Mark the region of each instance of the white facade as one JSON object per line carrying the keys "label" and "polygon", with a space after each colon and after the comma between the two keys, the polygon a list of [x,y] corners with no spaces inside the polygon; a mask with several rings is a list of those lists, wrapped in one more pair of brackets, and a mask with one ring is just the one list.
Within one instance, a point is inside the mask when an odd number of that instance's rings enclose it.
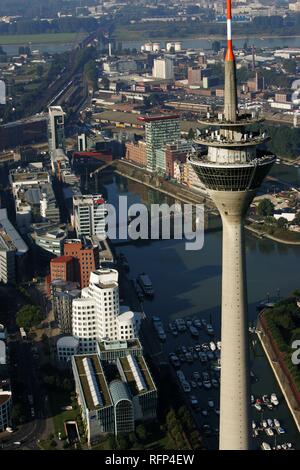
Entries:
{"label": "white facade", "polygon": [[105,202],[102,195],[82,195],[73,197],[74,217],[74,226],[76,231],[77,237],[84,235],[90,236],[95,235],[101,238],[105,238],[105,217],[106,213]]}
{"label": "white facade", "polygon": [[128,307],[120,307],[119,300],[118,270],[110,269],[103,268],[91,273],[89,287],[82,290],[82,298],[73,300],[72,309],[72,328],[74,337],[79,338],[79,351],[82,353],[91,353],[96,352],[96,347],[97,341],[106,339],[111,341],[132,339],[138,336],[138,332],[140,323],[140,314],[129,311]]}
{"label": "white facade", "polygon": [[174,80],[174,71],[173,60],[169,58],[160,58],[154,60],[154,64],[152,72],[153,77],[156,78],[170,80]]}

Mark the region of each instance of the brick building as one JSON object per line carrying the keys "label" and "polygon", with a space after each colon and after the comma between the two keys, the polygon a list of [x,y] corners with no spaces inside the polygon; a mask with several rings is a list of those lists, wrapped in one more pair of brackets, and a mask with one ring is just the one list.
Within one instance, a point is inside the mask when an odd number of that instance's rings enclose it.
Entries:
{"label": "brick building", "polygon": [[74,277],[74,261],[72,256],[61,256],[56,258],[51,259],[50,264],[50,278],[52,283],[55,280],[69,281],[73,281]]}
{"label": "brick building", "polygon": [[68,257],[72,257],[74,260],[74,278],[73,280],[78,282],[81,288],[86,288],[89,284],[90,273],[95,270],[99,268],[99,244],[91,239],[86,237],[83,239],[70,239],[65,241],[64,248],[64,255]]}
{"label": "brick building", "polygon": [[137,164],[144,167],[148,166],[147,165],[146,143],[143,141],[139,141],[136,143],[130,142],[126,143],[126,155],[125,157],[127,160]]}

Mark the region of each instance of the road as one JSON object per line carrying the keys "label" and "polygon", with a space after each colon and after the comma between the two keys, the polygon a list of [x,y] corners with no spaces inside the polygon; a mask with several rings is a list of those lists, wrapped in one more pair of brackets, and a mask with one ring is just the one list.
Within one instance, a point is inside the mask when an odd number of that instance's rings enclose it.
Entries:
{"label": "road", "polygon": [[[41,380],[39,375],[39,371],[37,363],[33,355],[32,347],[30,342],[18,339],[9,343],[11,352],[14,358],[15,364],[17,364],[16,371],[18,382],[22,384],[21,399],[23,404],[25,404],[25,423],[17,427],[17,430],[13,433],[6,433],[0,442],[0,448],[8,450],[15,449],[28,449],[35,450],[39,448],[37,441],[52,432],[51,421],[47,419],[49,415],[47,398],[41,386]],[[33,405],[29,404],[28,395],[33,395]],[[16,446],[13,442],[21,442],[21,446]],[[34,416],[31,409],[34,408]]]}

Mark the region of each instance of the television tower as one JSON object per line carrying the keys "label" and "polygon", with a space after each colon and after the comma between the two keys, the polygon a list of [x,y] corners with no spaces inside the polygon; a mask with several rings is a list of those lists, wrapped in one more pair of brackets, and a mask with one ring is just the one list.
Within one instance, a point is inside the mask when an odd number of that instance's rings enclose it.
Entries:
{"label": "television tower", "polygon": [[250,132],[248,127],[263,120],[256,115],[238,113],[235,55],[233,51],[231,26],[232,20],[231,0],[227,0],[227,50],[225,60],[224,112],[215,116],[209,115],[205,121],[198,121],[210,127],[204,132],[200,133],[196,142],[206,147],[204,151],[200,151],[189,159],[200,180],[204,183],[222,218],[223,232],[221,338],[222,342],[221,357],[220,424],[220,437],[219,446],[220,450],[247,450],[251,448],[250,393],[249,380],[250,373],[249,366],[246,269],[245,263],[244,220],[247,211],[260,186],[277,158],[264,150],[257,148],[269,139],[264,132]]}

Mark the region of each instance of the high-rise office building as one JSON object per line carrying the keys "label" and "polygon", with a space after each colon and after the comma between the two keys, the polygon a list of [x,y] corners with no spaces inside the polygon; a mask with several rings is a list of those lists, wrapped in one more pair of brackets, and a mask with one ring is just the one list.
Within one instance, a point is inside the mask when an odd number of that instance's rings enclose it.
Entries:
{"label": "high-rise office building", "polygon": [[61,106],[50,106],[48,112],[49,112],[48,125],[48,135],[49,149],[50,153],[58,149],[64,149],[65,141],[65,132],[64,128],[65,114]]}
{"label": "high-rise office building", "polygon": [[159,157],[157,151],[162,149],[167,144],[177,142],[180,138],[180,115],[162,115],[141,117],[137,119],[145,124],[147,163],[147,167],[149,171],[156,171],[158,167],[157,165]]}
{"label": "high-rise office building", "polygon": [[154,59],[154,63],[152,73],[153,77],[158,79],[173,80],[174,80],[174,68],[173,61],[171,58],[165,57],[166,58],[162,58]]}
{"label": "high-rise office building", "polygon": [[92,353],[96,351],[96,342],[102,340],[125,340],[137,337],[140,325],[140,313],[131,312],[128,307],[119,305],[119,297],[118,270],[102,268],[91,273],[89,286],[81,291],[81,298],[73,300],[72,313],[72,321],[73,335],[80,340],[80,352],[85,353]]}
{"label": "high-rise office building", "polygon": [[106,217],[105,201],[102,195],[77,195],[73,197],[74,222],[74,226],[78,237],[85,236],[91,236],[95,235],[100,238],[105,238],[105,215]]}
{"label": "high-rise office building", "polygon": [[222,342],[221,359],[220,438],[219,446],[221,450],[247,450],[251,448],[250,390],[249,385],[250,370],[249,361],[246,276],[244,234],[244,217],[263,180],[275,161],[275,156],[262,149],[258,149],[258,145],[266,142],[267,136],[263,133],[249,131],[249,126],[257,121],[252,115],[238,114],[237,95],[236,67],[231,34],[231,0],[227,0],[228,45],[225,61],[225,81],[224,114],[217,117],[212,116],[204,123],[211,127],[204,135],[200,135],[197,142],[207,147],[207,151],[203,151],[194,157],[190,157],[190,161],[220,213],[223,225],[222,293],[221,338]]}

